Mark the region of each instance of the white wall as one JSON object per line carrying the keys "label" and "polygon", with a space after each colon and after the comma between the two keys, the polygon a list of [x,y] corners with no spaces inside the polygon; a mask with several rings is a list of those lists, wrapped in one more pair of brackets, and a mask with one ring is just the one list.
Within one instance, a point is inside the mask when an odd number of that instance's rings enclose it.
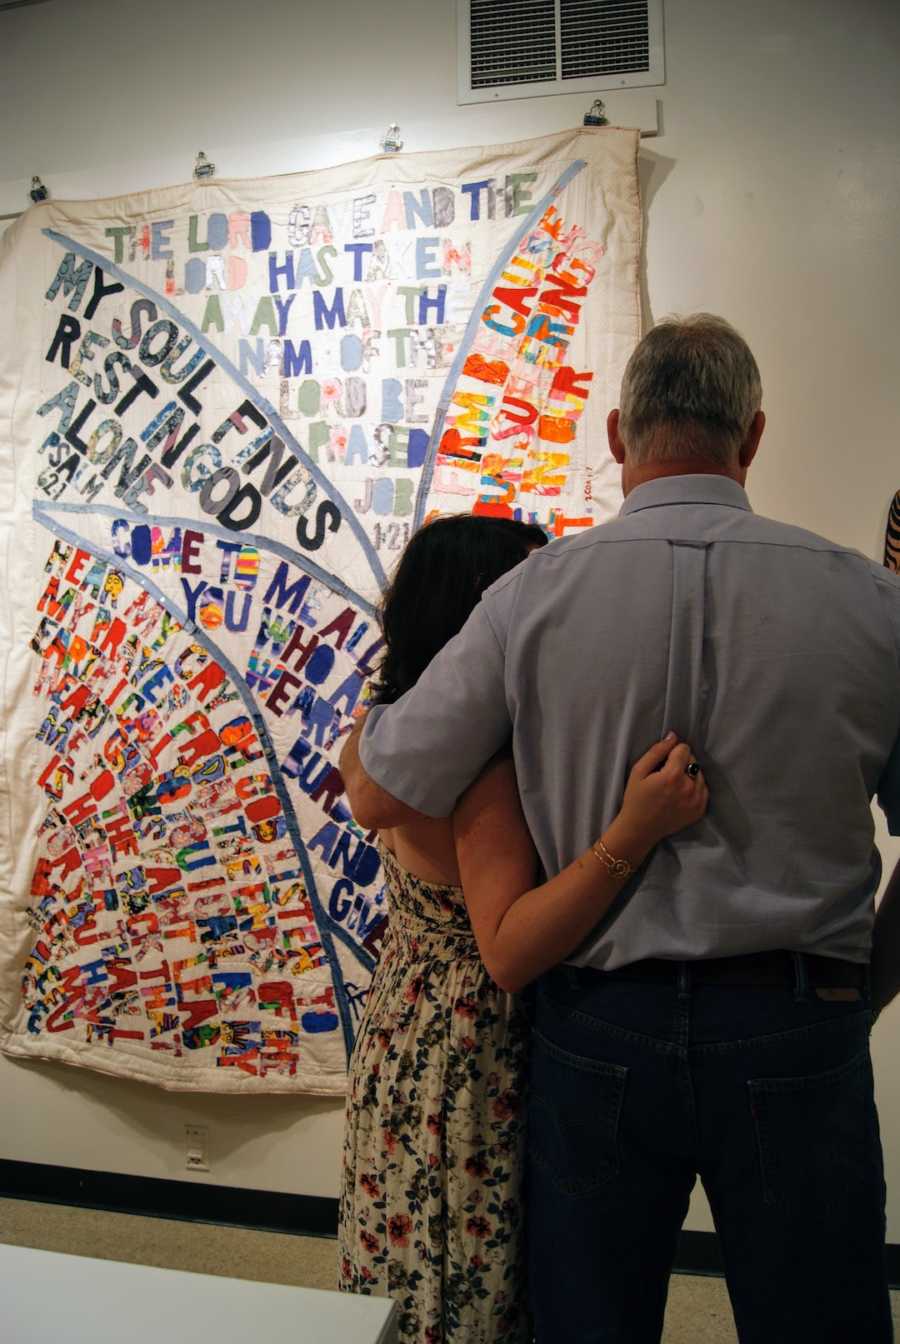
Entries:
{"label": "white wall", "polygon": [[[641,163],[647,218],[646,317],[705,308],[727,315],[747,336],[761,363],[770,425],[750,485],[756,509],[827,534],[879,557],[888,501],[900,483],[900,411],[895,320],[900,308],[896,239],[900,204],[900,6],[893,0],[667,0],[667,85],[659,90],[663,135],[643,144]],[[186,180],[201,147],[227,177],[286,172],[373,154],[389,121],[399,121],[408,150],[502,141],[578,124],[591,97],[566,96],[457,108],[455,101],[455,6],[452,0],[344,0],[330,5],[280,0],[48,0],[0,15],[4,76],[0,90],[0,214],[22,208],[32,173],[40,174],[56,197],[103,195]],[[336,1194],[341,1113],[333,1103],[310,1100],[179,1097],[74,1069],[0,1061],[1,1157],[185,1179],[182,1134],[186,1121],[210,1128],[213,1183],[321,1195]],[[890,1239],[900,1240],[900,1007],[880,1022],[874,1040],[890,1192]],[[612,121],[634,125],[636,97],[621,92],[606,99]],[[710,1227],[706,1205],[696,1200],[689,1226]],[[900,855],[900,844],[882,846],[888,866]]]}

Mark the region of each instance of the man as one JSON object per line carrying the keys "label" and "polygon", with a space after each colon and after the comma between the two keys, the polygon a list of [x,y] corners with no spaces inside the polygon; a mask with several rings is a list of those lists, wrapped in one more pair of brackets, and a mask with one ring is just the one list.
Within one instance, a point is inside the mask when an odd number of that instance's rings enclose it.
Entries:
{"label": "man", "polygon": [[[609,447],[621,467],[625,503],[618,520],[542,550],[490,589],[464,629],[398,704],[376,709],[348,742],[341,762],[352,807],[366,826],[397,825],[417,812],[447,816],[460,793],[511,736],[523,808],[546,873],[565,867],[615,814],[630,764],[670,728],[691,743],[708,780],[711,802],[707,818],[663,844],[627,885],[617,908],[570,960],[538,985],[529,1118],[530,1273],[540,1344],[658,1341],[677,1238],[698,1173],[716,1219],[741,1344],[879,1344],[892,1338],[884,1262],[884,1185],[869,1053],[868,965],[880,861],[874,846],[870,799],[877,792],[894,833],[900,832],[900,583],[880,567],[835,543],[752,514],[743,486],[764,429],[758,368],[743,339],[722,319],[701,315],[662,323],[640,342],[625,371],[620,408],[608,416]],[[881,974],[885,999],[896,990],[896,968]]]}

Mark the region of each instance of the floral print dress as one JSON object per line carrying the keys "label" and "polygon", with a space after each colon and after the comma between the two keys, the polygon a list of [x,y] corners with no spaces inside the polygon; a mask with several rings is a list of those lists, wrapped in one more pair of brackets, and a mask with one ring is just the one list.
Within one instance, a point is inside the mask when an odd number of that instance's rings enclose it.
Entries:
{"label": "floral print dress", "polygon": [[522,1007],[492,983],[479,957],[460,888],[432,884],[411,874],[382,846],[390,902],[389,925],[360,1025],[350,1067],[339,1230],[341,1290],[395,1298],[400,1308],[399,1338],[406,1344],[522,1344],[532,1338],[524,1289],[522,1179],[527,1025]]}

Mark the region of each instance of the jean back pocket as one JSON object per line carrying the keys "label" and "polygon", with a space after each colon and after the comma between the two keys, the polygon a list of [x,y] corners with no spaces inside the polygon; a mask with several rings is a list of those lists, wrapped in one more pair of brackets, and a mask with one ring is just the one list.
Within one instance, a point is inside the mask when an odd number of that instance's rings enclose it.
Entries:
{"label": "jean back pocket", "polygon": [[628,1068],[573,1054],[547,1039],[540,1031],[535,1031],[533,1041],[528,1128],[528,1149],[531,1162],[548,1177],[561,1195],[588,1196],[619,1175],[618,1134],[628,1075]]}
{"label": "jean back pocket", "polygon": [[878,1178],[882,1166],[869,1051],[868,1047],[840,1066],[815,1075],[750,1079],[747,1084],[759,1158],[764,1203],[790,1205],[809,1201],[813,1192],[829,1189],[838,1200]]}

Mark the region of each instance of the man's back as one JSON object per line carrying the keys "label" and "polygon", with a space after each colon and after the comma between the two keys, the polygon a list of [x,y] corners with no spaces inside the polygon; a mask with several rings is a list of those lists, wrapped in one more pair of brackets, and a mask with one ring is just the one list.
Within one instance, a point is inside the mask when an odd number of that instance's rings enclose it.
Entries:
{"label": "man's back", "polygon": [[869,954],[873,893],[880,874],[868,800],[879,790],[893,824],[900,823],[900,762],[890,758],[900,730],[900,582],[863,557],[811,534],[752,515],[741,487],[724,477],[696,475],[658,479],[632,492],[620,519],[538,554],[485,595],[484,610],[503,650],[517,774],[525,813],[547,873],[556,872],[581,853],[617,812],[629,766],[651,743],[672,728],[693,744],[709,783],[712,802],[705,821],[660,846],[624,898],[624,906],[573,959],[608,969],[647,957],[699,958],[789,947],[864,962]]}
{"label": "man's back", "polygon": [[[884,1344],[893,1337],[883,1258],[885,1190],[870,1058],[869,957],[878,862],[869,800],[877,792],[894,834],[900,831],[900,582],[861,556],[820,538],[752,515],[742,487],[765,430],[760,371],[743,337],[719,317],[700,314],[663,321],[647,333],[631,355],[606,429],[627,502],[619,519],[539,552],[487,592],[465,627],[396,704],[376,707],[345,749],[349,795],[372,825],[391,825],[411,810],[444,817],[491,756],[512,739],[522,804],[548,876],[565,866],[590,875],[595,858],[629,859],[610,843],[630,764],[672,728],[692,746],[709,784],[708,815],[660,844],[586,943],[536,982],[527,1122],[530,1250],[536,1340],[543,1344],[613,1338],[658,1344],[677,1237],[698,1174],[710,1199],[741,1339]],[[896,991],[899,869],[878,915],[873,965],[882,1006]]]}

